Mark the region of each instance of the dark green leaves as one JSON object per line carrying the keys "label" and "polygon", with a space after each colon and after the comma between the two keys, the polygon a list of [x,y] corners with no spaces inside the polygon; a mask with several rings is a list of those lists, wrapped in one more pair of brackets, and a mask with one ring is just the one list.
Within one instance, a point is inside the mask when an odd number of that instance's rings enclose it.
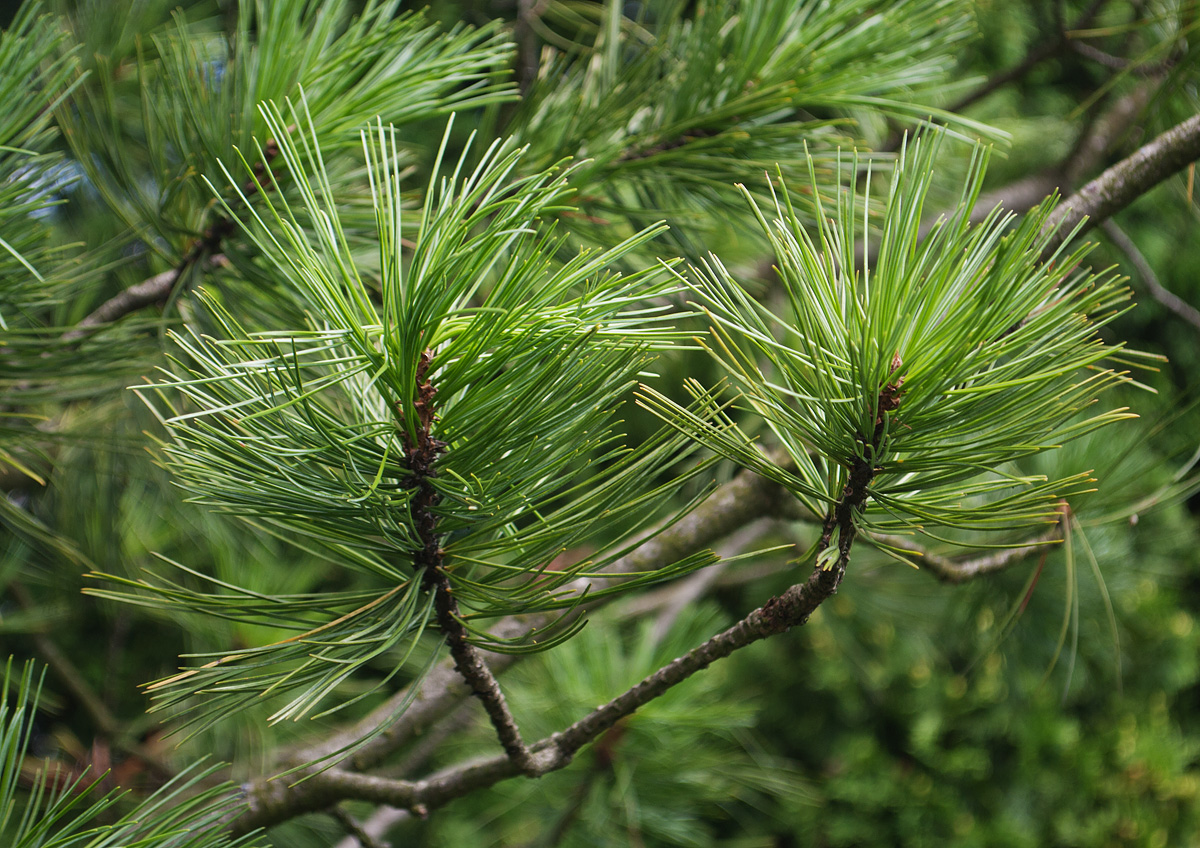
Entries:
{"label": "dark green leaves", "polygon": [[[975,122],[942,113],[928,103],[934,84],[945,90],[950,51],[970,33],[970,20],[956,4],[945,0],[914,0],[883,4],[862,0],[827,2],[704,0],[695,4],[671,1],[644,5],[637,21],[621,17],[622,4],[549,4],[545,13],[566,19],[593,39],[545,52],[539,71],[509,129],[531,145],[531,157],[543,167],[567,155],[589,159],[572,179],[590,216],[572,223],[586,233],[595,222],[600,239],[618,223],[665,217],[682,226],[668,233],[698,257],[694,229],[724,218],[728,186],[766,169],[781,168],[786,175],[803,174],[808,149],[822,159],[822,189],[828,189],[834,148],[862,135],[853,123],[878,121],[881,114],[923,119],[932,115],[978,134],[992,132]],[[598,15],[582,23],[570,16]]]}
{"label": "dark green leaves", "polygon": [[[73,108],[60,116],[78,157],[110,208],[174,265],[213,222],[211,197],[200,178],[216,174],[218,160],[229,160],[235,146],[249,149],[253,137],[267,144],[258,110],[260,102],[297,96],[303,86],[313,118],[328,148],[353,148],[362,122],[375,114],[396,125],[493,103],[513,96],[501,77],[512,48],[493,25],[478,29],[461,26],[444,29],[421,13],[400,12],[398,0],[369,4],[360,13],[346,0],[318,4],[239,0],[233,34],[211,32],[211,22],[189,22],[180,11],[172,25],[142,43],[136,61],[115,65],[102,55],[95,83],[81,88]],[[353,178],[331,161],[340,181]],[[270,155],[257,159],[260,169],[270,165]],[[227,200],[232,187],[220,187]]]}
{"label": "dark green leaves", "polygon": [[18,803],[18,783],[27,778],[21,771],[31,739],[41,684],[28,664],[19,677],[13,673],[11,657],[0,681],[0,842],[12,848],[201,848],[231,848],[248,845],[254,835],[232,840],[226,833],[227,820],[240,802],[231,784],[214,783],[216,767],[188,769],[120,815],[113,810],[121,799],[120,792],[102,795],[88,787],[103,775],[91,773],[69,783],[57,775],[42,773],[34,777],[32,790]]}

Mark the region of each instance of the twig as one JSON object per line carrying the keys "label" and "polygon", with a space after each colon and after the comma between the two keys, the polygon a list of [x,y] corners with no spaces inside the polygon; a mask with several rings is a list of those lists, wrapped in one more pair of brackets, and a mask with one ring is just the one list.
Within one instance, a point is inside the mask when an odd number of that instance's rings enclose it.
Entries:
{"label": "twig", "polygon": [[[705,547],[761,517],[783,515],[793,498],[781,487],[745,470],[722,486],[705,501],[673,525],[642,543],[638,548],[610,565],[605,573],[614,576],[655,571]],[[406,690],[397,693],[356,725],[326,738],[321,744],[289,752],[283,760],[296,765],[332,757],[364,737],[372,736],[371,741],[357,748],[346,765],[360,771],[377,765],[425,729],[446,716],[470,691],[448,662],[433,669],[421,683],[415,697]],[[514,638],[549,623],[544,615],[502,619],[491,631],[499,638]],[[496,655],[489,658],[490,666],[495,673],[517,660],[516,655]],[[396,715],[411,696],[414,701],[397,720]]]}
{"label": "twig", "polygon": [[[724,561],[699,571],[679,582],[661,589],[648,598],[640,595],[622,608],[622,615],[636,616],[658,611],[659,615],[654,624],[653,638],[658,642],[666,635],[680,611],[705,592],[708,587],[725,573]],[[436,753],[446,739],[468,726],[475,719],[468,703],[462,703],[449,716],[438,722],[433,729],[424,733],[404,755],[402,760],[374,772],[382,777],[410,778]],[[762,519],[731,535],[721,547],[729,552],[740,553],[774,524],[769,519]]]}
{"label": "twig", "polygon": [[869,533],[868,538],[882,546],[899,550],[918,558],[918,564],[931,573],[942,583],[958,584],[1000,571],[1031,554],[1045,551],[1046,546],[1062,540],[1062,523],[1057,523],[1050,529],[1023,546],[1003,549],[994,553],[968,560],[959,561],[931,552],[911,541],[908,537],[885,534]]}
{"label": "twig", "polygon": [[[534,765],[496,678],[484,660],[481,650],[470,643],[449,579],[443,567],[444,555],[438,530],[436,509],[441,497],[432,483],[437,473],[437,459],[447,446],[432,435],[432,425],[436,418],[436,388],[427,375],[433,358],[432,351],[422,353],[416,372],[417,399],[414,405],[415,418],[411,430],[402,427],[410,476],[405,485],[414,490],[411,509],[419,547],[414,556],[414,567],[424,574],[423,583],[433,593],[436,618],[454,661],[454,667],[482,703],[507,754],[522,771],[533,773]],[[397,416],[402,422],[406,412],[398,407]]]}
{"label": "twig", "polygon": [[1061,52],[1066,41],[1057,35],[1054,39],[1040,43],[1030,50],[1018,64],[991,77],[978,88],[964,96],[947,108],[948,112],[959,113],[975,103],[985,98],[1006,85],[1022,77],[1043,61]]}
{"label": "twig", "polygon": [[[1087,218],[1081,232],[1094,227],[1125,207],[1159,183],[1200,157],[1200,118],[1199,114],[1172,128],[1104,172],[1060,203],[1047,221],[1046,230],[1062,224],[1045,249],[1047,256],[1060,246],[1075,225]],[[1140,88],[1116,103],[1076,147],[1064,163],[1035,175],[1021,179],[1002,189],[981,195],[969,214],[971,223],[980,223],[997,206],[1020,212],[1035,206],[1054,190],[1062,187],[1100,162],[1115,136],[1123,132],[1145,104],[1150,89]],[[864,256],[873,263],[880,245],[874,242],[856,244],[856,262],[861,264]],[[919,234],[923,238],[937,222],[935,218],[920,225]]]}
{"label": "twig", "polygon": [[[796,584],[720,634],[667,665],[565,729],[530,746],[532,768],[523,768],[511,757],[493,757],[456,766],[415,782],[353,773],[337,768],[309,774],[305,781],[289,786],[280,781],[255,784],[247,793],[248,811],[231,826],[237,836],[258,827],[268,827],[301,813],[351,798],[407,809],[420,816],[445,803],[520,774],[538,776],[566,767],[581,748],[596,740],[629,715],[719,659],[753,643],[806,623],[818,606],[836,592],[845,573],[857,529],[856,517],[867,500],[875,471],[870,459],[882,449],[887,416],[901,406],[904,380],[898,376],[879,390],[875,431],[863,439],[864,455],[852,462],[842,494],[825,519],[816,566],[804,583]],[[936,575],[957,582],[997,570],[1028,551],[1019,549],[965,563],[954,563],[907,545],[907,540],[876,539],[906,545],[911,552],[924,554]],[[822,556],[828,549],[836,549],[836,556]],[[898,356],[893,371],[900,369]]]}
{"label": "twig", "polygon": [[366,831],[364,827],[345,810],[335,805],[327,811],[362,848],[390,848],[390,844],[378,840],[370,833]]}
{"label": "twig", "polygon": [[[1017,180],[1006,186],[980,195],[969,214],[971,224],[980,224],[998,206],[1007,210],[1023,213],[1036,206],[1056,190],[1065,192],[1100,166],[1115,140],[1123,135],[1143,109],[1154,91],[1154,85],[1141,85],[1116,101],[1082,134],[1062,161],[1042,171]],[[937,222],[937,217],[923,222],[918,231],[919,237],[924,238]],[[873,264],[878,251],[878,243],[865,245],[868,258]],[[861,267],[865,243],[856,244],[856,260]]]}
{"label": "twig", "polygon": [[[177,267],[153,276],[118,292],[78,322],[76,326],[62,334],[61,340],[70,344],[81,340],[97,329],[144,307],[166,302],[185,273],[199,261],[204,252],[203,246],[209,243],[201,241],[185,256]],[[27,488],[36,481],[15,467],[2,467],[0,471],[0,493]],[[225,255],[218,253],[211,253],[203,261],[205,268],[214,268],[226,264]],[[211,238],[217,238],[225,230],[214,230]]]}
{"label": "twig", "polygon": [[1200,115],[1195,115],[1160,135],[1128,157],[1105,171],[1059,205],[1045,223],[1046,232],[1058,228],[1049,239],[1045,253],[1053,253],[1079,225],[1085,231],[1101,223],[1161,182],[1200,157]]}
{"label": "twig", "polygon": [[1056,170],[1063,175],[1061,187],[1070,190],[1092,175],[1104,162],[1105,157],[1116,142],[1130,130],[1158,88],[1152,83],[1143,83],[1118,99],[1093,121],[1091,125],[1080,135],[1072,149]]}
{"label": "twig", "polygon": [[1132,240],[1113,220],[1109,219],[1101,223],[1101,228],[1117,248],[1122,251],[1141,279],[1143,285],[1152,297],[1171,312],[1194,327],[1200,330],[1200,311],[1179,297],[1162,285],[1148,262]]}
{"label": "twig", "polygon": [[738,623],[650,675],[640,683],[561,732],[534,746],[537,755],[553,754],[546,759],[560,768],[581,748],[622,719],[714,662],[748,645],[806,623],[819,605],[837,591],[845,572],[844,558],[840,556],[831,568],[815,567],[805,583],[794,585],[781,595],[772,599]]}
{"label": "twig", "polygon": [[[268,827],[299,814],[351,798],[403,808],[423,817],[433,808],[521,773],[534,777],[566,767],[581,748],[601,737],[620,721],[706,667],[748,645],[806,623],[818,606],[837,591],[846,569],[857,530],[857,517],[869,497],[869,487],[876,473],[872,458],[883,449],[887,417],[901,406],[904,380],[898,375],[879,390],[874,431],[862,437],[863,455],[853,460],[840,498],[826,517],[818,549],[817,564],[805,582],[794,585],[727,630],[651,674],[636,685],[565,729],[529,746],[530,762],[522,765],[513,756],[495,757],[456,766],[419,781],[398,780],[372,775],[355,774],[336,767],[323,771],[307,770],[306,779],[290,786],[281,781],[259,782],[247,788],[247,812],[232,823],[232,832],[239,835],[259,827]],[[734,483],[748,484],[761,479],[743,474]],[[978,574],[995,566],[976,565]],[[902,363],[895,357],[893,372],[898,372]],[[721,492],[728,497],[732,482]],[[836,556],[824,555],[832,548]]]}
{"label": "twig", "polygon": [[514,26],[513,37],[517,45],[517,79],[520,92],[524,95],[536,79],[539,67],[540,47],[534,24],[545,10],[545,0],[518,0],[516,21]]}
{"label": "twig", "polygon": [[[996,207],[1023,213],[1039,204],[1054,191],[1066,191],[1100,165],[1115,139],[1123,135],[1145,106],[1154,90],[1153,86],[1143,85],[1116,101],[1078,140],[1062,162],[1003,187],[980,195],[967,217],[971,224],[981,224]],[[862,267],[864,259],[874,265],[880,246],[878,240],[863,240],[855,244],[855,259],[857,267]],[[943,216],[938,215],[926,220],[918,227],[918,238],[925,238]],[[762,262],[758,274],[763,279],[772,279],[772,259]]]}
{"label": "twig", "polygon": [[[64,341],[75,341],[86,335],[89,328],[110,323],[141,308],[166,301],[184,274],[199,263],[208,269],[225,264],[227,258],[220,252],[223,241],[235,231],[235,219],[222,215],[210,224],[180,259],[177,266],[119,292],[80,321],[77,326],[63,335]],[[281,152],[277,140],[269,138],[263,148],[263,158],[252,166],[252,177],[243,184],[238,203],[259,191],[264,192],[278,185],[278,177],[268,164]],[[292,132],[295,128],[291,125],[287,131]]]}
{"label": "twig", "polygon": [[[102,736],[115,737],[120,729],[120,723],[88,683],[74,663],[49,636],[35,629],[31,634],[37,652],[55,673],[83,708]],[[13,580],[8,583],[8,588],[22,610],[29,611],[36,609],[36,604],[23,583]]]}
{"label": "twig", "polygon": [[[1017,65],[990,78],[981,86],[947,108],[949,112],[958,113],[1010,83],[1022,77],[1043,61],[1061,53],[1070,46],[1070,36],[1066,28],[1060,22],[1051,38],[1031,48],[1023,59]],[[1077,30],[1086,28],[1105,5],[1108,0],[1094,0],[1091,6],[1082,12],[1070,29]]]}
{"label": "twig", "polygon": [[[382,806],[374,811],[361,826],[362,833],[378,841],[395,825],[410,818],[411,814],[407,811],[386,806]],[[359,848],[364,843],[354,836],[348,836],[336,844],[333,848]]]}
{"label": "twig", "polygon": [[474,723],[475,718],[471,702],[463,702],[456,707],[451,714],[439,722],[429,731],[419,738],[405,753],[402,759],[395,763],[377,771],[379,775],[399,778],[409,778],[418,772],[433,757],[448,738],[464,730]]}
{"label": "twig", "polygon": [[[104,302],[83,319],[71,330],[63,334],[63,340],[69,342],[77,341],[87,335],[91,329],[113,322],[141,308],[165,302],[169,297],[180,279],[195,261],[186,259],[176,267],[158,274],[123,290]],[[225,263],[225,257],[221,254],[212,254],[206,261],[207,267],[216,267]]]}
{"label": "twig", "polygon": [[[1064,53],[1069,47],[1072,36],[1061,23],[1062,5],[1056,2],[1054,11],[1056,20],[1055,27],[1057,31],[1053,39],[1034,45],[1017,65],[990,78],[981,86],[961,98],[948,108],[948,112],[959,113],[980,100],[984,99],[1004,86],[1019,79],[1045,60]],[[894,152],[899,148],[904,138],[904,132],[894,128],[877,152]],[[1075,29],[1088,25],[1107,0],[1098,0],[1092,7],[1084,12],[1076,23]]]}
{"label": "twig", "polygon": [[1171,58],[1164,58],[1152,64],[1139,65],[1125,58],[1110,54],[1094,46],[1081,41],[1070,41],[1070,48],[1081,56],[1111,69],[1121,71],[1127,70],[1134,75],[1145,77],[1159,77],[1169,72],[1175,63]]}
{"label": "twig", "polygon": [[[835,563],[829,568],[815,567],[806,582],[794,585],[727,630],[680,657],[567,728],[532,745],[533,775],[542,775],[566,767],[578,751],[627,716],[712,663],[748,645],[806,623],[819,605],[836,592],[843,576],[847,544],[842,539]],[[283,780],[257,784],[247,793],[248,811],[232,823],[231,831],[238,836],[260,827],[269,827],[304,812],[327,807],[342,800],[355,799],[405,808],[422,817],[435,807],[522,773],[522,769],[507,755],[455,767],[418,781],[393,780],[369,775],[355,774],[336,768],[312,774],[308,779],[290,786]],[[853,508],[853,498],[844,498],[837,512],[839,520]]]}
{"label": "twig", "polygon": [[[589,769],[572,792],[568,800],[566,807],[545,837],[536,843],[539,848],[553,848],[561,843],[570,832],[577,822],[585,804],[597,780],[604,774],[600,769],[594,767]],[[597,745],[602,744],[602,739]]]}
{"label": "twig", "polygon": [[456,669],[482,703],[503,748],[520,770],[532,775],[537,770],[530,753],[522,738],[518,727],[496,678],[483,658],[483,652],[467,640],[467,633],[459,615],[458,608],[445,574],[439,570],[432,581],[435,588],[435,608],[438,622],[454,659]]}

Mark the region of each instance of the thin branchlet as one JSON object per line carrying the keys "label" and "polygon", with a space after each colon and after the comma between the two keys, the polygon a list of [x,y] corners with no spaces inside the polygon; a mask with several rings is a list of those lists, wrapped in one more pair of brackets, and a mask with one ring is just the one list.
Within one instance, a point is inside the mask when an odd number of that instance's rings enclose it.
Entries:
{"label": "thin branchlet", "polygon": [[433,481],[437,474],[437,460],[447,445],[432,434],[436,419],[436,389],[428,375],[434,356],[428,349],[420,357],[416,371],[415,420],[411,429],[405,423],[403,409],[397,408],[399,427],[405,446],[409,475],[406,485],[416,490],[410,506],[418,541],[413,561],[426,589],[433,593],[435,614],[454,661],[456,669],[482,703],[506,753],[521,772],[533,773],[532,759],[495,677],[485,662],[481,651],[469,641],[445,566],[436,511],[440,498]]}

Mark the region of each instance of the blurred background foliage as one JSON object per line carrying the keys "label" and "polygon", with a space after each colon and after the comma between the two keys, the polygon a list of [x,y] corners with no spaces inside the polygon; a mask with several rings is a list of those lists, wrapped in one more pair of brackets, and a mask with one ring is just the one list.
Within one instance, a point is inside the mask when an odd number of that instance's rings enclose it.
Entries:
{"label": "blurred background foliage", "polygon": [[[961,586],[948,586],[861,547],[842,591],[804,627],[719,664],[617,726],[561,773],[464,797],[426,821],[398,820],[392,827],[393,844],[544,846],[1185,845],[1200,839],[1200,513],[1189,465],[1199,434],[1200,323],[1154,296],[1157,286],[1200,309],[1200,209],[1190,171],[1149,192],[1099,232],[1091,264],[1129,273],[1139,306],[1104,332],[1170,360],[1150,381],[1159,393],[1129,398],[1142,418],[1071,446],[1073,467],[1095,467],[1101,491],[1072,505],[1071,543]],[[195,181],[232,142],[250,151],[255,99],[328,86],[325,128],[353,146],[358,123],[376,115],[405,126],[406,155],[418,173],[433,157],[450,105],[412,114],[382,70],[372,97],[342,98],[327,69],[278,57],[265,79],[250,60],[231,64],[230,44],[262,37],[263,17],[249,26],[230,2],[63,0],[56,9],[70,24],[83,77],[60,119],[68,133],[44,151],[32,189],[46,206],[37,212],[45,248],[72,251],[47,284],[45,304],[11,319],[0,361],[2,447],[29,470],[4,469],[6,497],[0,541],[0,652],[50,663],[32,754],[73,768],[117,766],[112,780],[145,792],[203,751],[231,763],[235,780],[262,773],[276,747],[322,734],[328,721],[269,725],[252,710],[185,740],[163,737],[171,718],[150,713],[140,684],[174,672],[180,654],[257,644],[289,634],[206,618],[175,616],[83,595],[90,569],[133,577],[165,560],[270,594],[354,590],[356,577],[257,528],[188,504],[143,447],[158,423],[126,387],[164,363],[164,331],[189,310],[186,293],[124,318],[116,328],[47,346],[120,290],[174,268],[224,279],[217,252],[244,273],[220,290],[223,303],[265,327],[286,326],[298,309],[252,273],[253,261],[237,234],[213,243],[214,208]],[[664,216],[680,226],[656,250],[693,256],[711,248],[747,270],[761,267],[764,244],[725,217],[735,178],[762,187],[759,169],[809,143],[825,156],[842,143],[894,151],[900,131],[938,108],[963,115],[958,132],[1001,131],[987,187],[1001,193],[1036,177],[1067,192],[1197,109],[1196,2],[982,1],[934,6],[954,26],[931,55],[887,57],[888,42],[844,45],[842,72],[862,78],[878,55],[877,96],[901,91],[918,109],[876,108],[818,88],[807,101],[779,92],[741,105],[736,119],[794,110],[738,154],[747,165],[740,175],[673,152],[650,132],[583,151],[597,157],[573,220],[578,241],[596,241],[598,225],[626,232]],[[604,609],[572,643],[519,665],[503,679],[527,736],[556,730],[796,581],[791,564],[763,556],[716,569],[702,588],[707,599],[674,610],[667,591]],[[547,82],[522,75],[529,44],[554,46],[562,62],[602,35],[600,3],[541,0],[535,33],[522,32],[523,0],[434,1],[421,19],[436,32],[474,26],[462,39],[484,46],[475,90],[462,96],[459,132],[525,135],[545,165],[584,146],[584,114],[550,133],[534,119],[582,67]],[[195,127],[170,125],[166,102],[144,102],[144,74],[186,74],[196,49],[213,74],[244,74],[236,103],[210,103]],[[464,715],[408,763],[452,764],[487,742],[491,729]],[[275,829],[273,845],[348,847],[346,822],[318,813]],[[811,543],[812,527],[777,523],[755,528],[743,545]],[[684,354],[659,366],[662,387],[714,373],[700,356]],[[669,102],[658,119],[703,141],[719,131]],[[970,149],[945,145],[944,179],[949,203]],[[40,374],[4,370],[32,344],[45,346]],[[523,106],[499,87],[507,66],[533,96]],[[349,209],[363,200],[361,172],[341,171]],[[626,2],[628,19],[647,21],[669,4]],[[356,61],[353,42],[324,57],[335,72]],[[261,3],[260,16],[299,10],[307,3]],[[1104,142],[1079,170],[1083,141],[1099,134]],[[406,25],[381,16],[376,39]],[[630,412],[632,434],[649,433],[646,417]],[[1055,35],[1062,28],[1091,48],[1081,51]],[[368,819],[372,810],[347,805],[346,814]],[[655,162],[628,158],[631,146]]]}

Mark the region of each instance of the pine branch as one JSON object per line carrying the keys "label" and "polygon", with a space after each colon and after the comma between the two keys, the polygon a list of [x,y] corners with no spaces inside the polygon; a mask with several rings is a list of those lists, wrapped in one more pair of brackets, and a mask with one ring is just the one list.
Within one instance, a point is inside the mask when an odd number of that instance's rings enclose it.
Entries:
{"label": "pine branch", "polygon": [[[493,757],[446,769],[422,780],[412,781],[353,773],[337,768],[315,774],[305,781],[287,786],[282,781],[258,782],[246,792],[250,810],[231,824],[235,836],[259,827],[267,827],[343,800],[361,800],[407,810],[420,817],[427,816],[432,809],[520,774],[539,776],[567,767],[580,749],[601,737],[618,722],[718,660],[749,645],[806,623],[818,606],[836,592],[843,577],[854,536],[854,515],[865,499],[869,471],[860,469],[854,484],[847,484],[845,495],[830,515],[830,526],[839,528],[838,554],[830,568],[815,567],[806,582],[796,584],[731,627],[657,671],[569,727],[530,746],[532,769],[523,769],[510,757]],[[948,582],[961,582],[996,571],[1044,546],[1034,544],[960,564],[925,552],[901,539],[874,535],[873,539],[923,555],[935,574]],[[1058,524],[1040,542],[1062,537]],[[832,532],[822,541],[825,546],[832,545]]]}
{"label": "pine branch", "polygon": [[[993,214],[979,233],[964,220],[983,183],[983,158],[977,159],[964,192],[963,215],[938,233],[945,266],[926,271],[941,287],[916,288],[899,259],[918,238],[915,215],[933,172],[934,147],[916,143],[902,168],[886,214],[893,247],[875,266],[874,279],[893,299],[850,304],[834,295],[835,272],[797,223],[786,188],[776,204],[777,226],[750,203],[774,244],[792,294],[794,331],[803,348],[795,351],[773,345],[770,320],[789,320],[757,309],[715,259],[699,295],[712,306],[712,349],[789,450],[786,464],[765,456],[736,426],[712,392],[693,384],[694,405],[681,407],[644,386],[639,402],[693,439],[758,471],[825,516],[813,574],[737,624],[661,669],[560,733],[524,748],[487,666],[472,652],[443,566],[438,524],[443,508],[432,482],[444,446],[433,437],[434,389],[427,379],[428,349],[416,371],[416,397],[392,404],[400,414],[411,502],[415,566],[436,598],[436,610],[459,674],[445,667],[427,678],[422,690],[400,694],[372,719],[299,759],[300,784],[261,780],[247,787],[248,813],[234,830],[270,824],[350,798],[380,802],[422,815],[434,806],[518,774],[534,776],[559,769],[616,723],[722,657],[806,621],[818,605],[838,590],[861,523],[884,531],[912,514],[929,523],[994,530],[1043,522],[1055,499],[1091,482],[1083,474],[1052,481],[1041,478],[979,478],[980,465],[999,466],[1121,417],[1109,412],[1078,424],[1078,412],[1116,376],[1070,385],[1081,367],[1097,363],[1108,351],[1079,332],[1078,314],[1104,319],[1120,301],[1107,278],[1065,278],[1076,258],[1050,270],[1037,262],[1048,204],[999,243],[996,235],[1005,222]],[[351,773],[372,767],[411,737],[416,722],[434,722],[471,691],[481,697],[508,753],[504,757],[463,765],[417,782]],[[731,530],[771,510],[749,509],[745,495],[724,511],[716,497],[688,516],[694,521],[707,506],[703,531],[675,540],[693,551],[718,534],[720,518]],[[777,364],[787,396],[764,384],[757,368],[732,335],[736,330]],[[838,220],[823,221],[821,245],[853,245],[853,204],[838,205]],[[926,321],[919,337],[895,343],[899,317],[917,312],[953,316],[953,322]],[[540,616],[523,622],[509,619],[489,636],[496,644],[545,625]],[[1051,361],[1017,354],[1049,338],[1056,353]],[[1032,315],[1028,327],[1005,335],[1013,315]],[[970,507],[962,505],[966,495],[1004,494]],[[974,432],[980,408],[988,409],[988,431]],[[969,324],[986,343],[980,345],[957,330]],[[1013,399],[1013,386],[1033,385],[1019,400]],[[322,757],[327,770],[301,764]],[[985,279],[965,269],[991,268]],[[338,761],[340,750],[353,747],[358,751]],[[998,372],[993,362],[1015,361]]]}
{"label": "pine branch", "polygon": [[[1062,9],[1060,3],[1054,6],[1055,18],[1054,34],[1047,40],[1039,42],[1030,48],[1017,64],[995,74],[975,89],[963,96],[945,110],[951,114],[957,114],[1008,85],[1021,80],[1045,61],[1065,55],[1076,43],[1062,18]],[[1082,13],[1070,30],[1077,30],[1089,26],[1108,0],[1094,0],[1093,5]],[[896,127],[878,148],[879,152],[893,152],[899,149],[906,134]],[[1052,190],[1051,186],[1036,200],[1022,208],[1029,208]]]}
{"label": "pine branch", "polygon": [[[569,760],[580,748],[597,738],[620,720],[719,659],[753,643],[806,623],[818,606],[836,592],[844,575],[849,549],[847,544],[840,546],[839,556],[833,568],[814,568],[807,581],[794,585],[778,597],[772,598],[737,624],[651,675],[638,684],[565,730],[533,746],[536,754],[552,751],[551,762],[558,763],[559,759]],[[842,511],[849,514],[852,501],[846,500]]]}
{"label": "pine branch", "polygon": [[991,554],[967,560],[958,560],[934,553],[915,543],[906,537],[887,534],[871,533],[867,536],[875,543],[916,557],[919,565],[943,583],[958,584],[1001,571],[1033,554],[1044,552],[1048,545],[1063,540],[1062,523],[1056,523],[1053,527],[1023,546],[1003,549]]}
{"label": "pine branch", "polygon": [[1071,150],[1055,169],[1063,182],[1059,184],[1065,193],[1073,190],[1084,181],[1091,178],[1104,163],[1109,151],[1133,129],[1150,101],[1158,91],[1158,85],[1148,82],[1143,82],[1111,103],[1106,110],[1096,116],[1080,134]]}
{"label": "pine branch", "polygon": [[749,550],[754,541],[772,524],[768,521],[760,520],[748,525],[729,537],[721,547],[722,561],[698,572],[675,584],[668,586],[658,597],[645,597],[639,600],[647,602],[644,608],[658,610],[652,629],[652,638],[655,643],[661,642],[672,629],[681,613],[699,601],[713,584],[725,571],[729,563],[727,557]]}
{"label": "pine branch", "polygon": [[1165,132],[1098,176],[1060,204],[1045,223],[1045,232],[1057,229],[1047,242],[1044,255],[1049,255],[1080,227],[1079,233],[1085,232],[1131,204],[1138,198],[1200,157],[1200,115],[1196,115]]}
{"label": "pine branch", "polygon": [[[756,642],[806,623],[820,604],[836,592],[842,578],[849,545],[839,545],[839,554],[833,568],[814,568],[807,581],[796,584],[734,625],[661,669],[569,727],[530,746],[532,767],[525,771],[509,756],[492,758],[449,769],[419,781],[394,780],[333,769],[317,773],[300,783],[289,784],[279,780],[257,783],[247,791],[248,811],[233,822],[232,831],[237,836],[257,828],[271,826],[303,813],[318,810],[346,799],[362,800],[407,809],[420,817],[448,802],[522,773],[537,777],[566,767],[581,748],[598,738],[614,724],[714,662]],[[853,507],[853,498],[845,499],[838,511],[839,524]]]}
{"label": "pine branch", "polygon": [[[221,253],[223,241],[234,232],[234,221],[229,217],[219,216],[181,258],[176,267],[128,287],[100,305],[63,336],[65,341],[75,341],[87,335],[89,328],[111,323],[142,308],[164,303],[171,297],[179,282],[188,271],[198,266],[206,271],[226,265],[228,259]],[[240,197],[244,200],[258,192],[276,189],[278,176],[269,166],[278,154],[279,146],[277,140],[269,138],[262,148],[262,158],[253,164],[250,177],[242,186]]]}
{"label": "pine branch", "polygon": [[[284,753],[281,762],[299,765],[329,758],[363,738],[371,740],[357,748],[344,765],[358,771],[374,767],[452,711],[471,692],[449,662],[437,666],[425,677],[415,694],[405,690],[395,694],[363,720],[340,732],[329,735],[320,744]],[[652,572],[702,549],[759,518],[786,514],[792,499],[781,486],[744,470],[676,523],[652,537],[605,569],[606,576]],[[506,618],[491,630],[502,638],[515,638],[549,624],[549,616],[537,615]],[[501,671],[520,658],[515,655],[491,655],[488,662],[493,672]],[[414,701],[397,720],[396,713],[410,698]],[[251,793],[265,781],[256,781],[250,789]],[[595,609],[598,601],[591,601],[587,609]]]}

